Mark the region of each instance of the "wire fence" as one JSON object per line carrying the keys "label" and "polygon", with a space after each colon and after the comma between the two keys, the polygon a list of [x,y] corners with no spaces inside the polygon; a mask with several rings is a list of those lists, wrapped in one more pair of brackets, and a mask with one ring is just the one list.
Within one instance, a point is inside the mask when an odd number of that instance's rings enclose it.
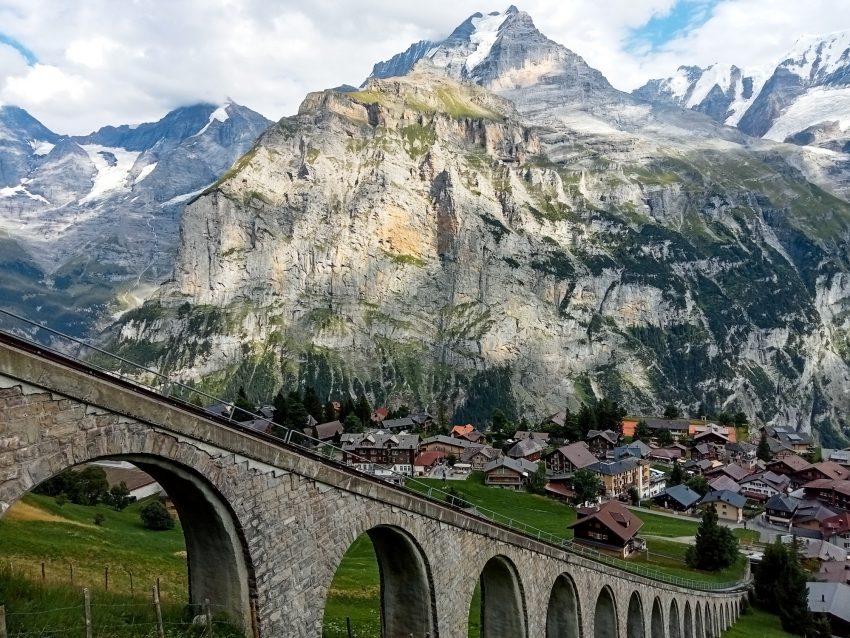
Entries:
{"label": "wire fence", "polygon": [[[111,596],[84,588],[71,592],[48,588],[38,590],[28,589],[27,596],[11,606],[0,604],[0,638],[46,638],[72,636],[95,638],[131,637],[136,638],[157,638],[193,636],[197,637],[244,638],[245,631],[233,623],[225,607],[206,599],[203,603],[174,605],[163,602],[158,588],[155,584],[145,596],[133,599]],[[5,586],[15,588],[15,577],[4,575]]]}
{"label": "wire fence", "polygon": [[[226,421],[228,426],[282,445],[295,447],[340,465],[343,459],[350,460],[345,468],[371,478],[375,476],[356,468],[352,463],[379,469],[387,482],[418,496],[437,501],[446,506],[459,509],[470,515],[592,561],[652,580],[676,586],[703,591],[739,591],[749,585],[749,567],[744,580],[721,583],[686,578],[608,555],[577,543],[570,539],[545,531],[422,482],[376,463],[294,429],[284,427],[263,415],[248,411],[186,383],[175,380],[160,372],[4,309],[0,308],[0,316],[19,329],[0,329],[0,333],[25,341],[46,351],[153,393],[188,410],[203,413],[203,417],[216,422]],[[228,415],[223,417],[206,412],[199,405],[228,405]],[[262,431],[240,424],[249,420],[266,426]],[[37,341],[32,337],[41,332],[45,333],[43,340]]]}

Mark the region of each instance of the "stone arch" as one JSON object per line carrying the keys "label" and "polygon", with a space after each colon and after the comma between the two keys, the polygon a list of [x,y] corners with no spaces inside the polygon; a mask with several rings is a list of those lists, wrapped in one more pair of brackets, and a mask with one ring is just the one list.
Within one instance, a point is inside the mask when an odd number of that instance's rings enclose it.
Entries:
{"label": "stone arch", "polygon": [[380,578],[380,608],[382,632],[383,636],[436,635],[436,619],[433,580],[426,554],[414,537],[404,529],[393,525],[379,524],[365,531],[371,541],[377,561]]}
{"label": "stone arch", "polygon": [[712,611],[712,607],[710,603],[706,602],[703,609],[704,615],[704,630],[706,638],[714,638],[714,625]]}
{"label": "stone arch", "polygon": [[650,632],[651,638],[665,638],[663,612],[661,603],[658,597],[656,597],[653,603],[651,615]]}
{"label": "stone arch", "polygon": [[645,634],[645,625],[643,606],[641,598],[637,591],[634,591],[630,597],[627,613],[626,632],[627,638],[644,638]]}
{"label": "stone arch", "polygon": [[724,631],[729,628],[728,620],[728,616],[727,603],[723,602],[720,607],[720,630]]}
{"label": "stone arch", "polygon": [[688,600],[685,605],[684,618],[684,638],[695,638],[694,631],[693,618],[691,606]]}
{"label": "stone arch", "polygon": [[695,607],[694,614],[694,634],[693,638],[705,638],[706,635],[704,627],[702,605],[698,602]]}
{"label": "stone arch", "polygon": [[518,572],[513,562],[506,556],[498,555],[489,559],[482,570],[479,578],[481,598],[481,638],[527,638],[527,617],[524,593]]}
{"label": "stone arch", "polygon": [[609,587],[605,586],[600,591],[597,597],[594,613],[594,638],[618,638],[619,634],[618,629],[618,617],[616,603],[613,593]]}
{"label": "stone arch", "polygon": [[[1,500],[9,505],[20,499],[29,489],[70,468],[96,460],[108,460],[129,462],[150,475],[170,497],[180,519],[186,547],[190,603],[201,605],[207,599],[222,607],[234,622],[253,632],[252,609],[256,608],[255,572],[239,518],[224,493],[232,492],[233,486],[222,483],[217,472],[202,473],[183,459],[180,448],[162,444],[171,438],[150,429],[144,436],[125,438],[119,430],[87,447],[59,456],[60,462],[35,464],[27,470],[33,482],[28,485],[20,481],[2,484]],[[149,449],[159,449],[159,453],[150,453]],[[195,452],[195,460],[200,463]]]}
{"label": "stone arch", "polygon": [[680,612],[677,600],[675,598],[671,600],[669,609],[668,632],[668,638],[683,638]]}
{"label": "stone arch", "polygon": [[546,638],[581,638],[581,611],[575,583],[568,574],[564,573],[557,577],[550,594],[546,620]]}

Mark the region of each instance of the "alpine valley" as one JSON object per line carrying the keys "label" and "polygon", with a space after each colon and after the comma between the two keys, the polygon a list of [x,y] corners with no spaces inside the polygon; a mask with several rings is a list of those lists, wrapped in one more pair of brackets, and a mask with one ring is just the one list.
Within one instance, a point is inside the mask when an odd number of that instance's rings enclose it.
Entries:
{"label": "alpine valley", "polygon": [[[529,15],[512,7],[504,12],[472,15],[442,42],[422,42],[376,67],[362,87],[309,94],[296,114],[271,125],[217,182],[212,177],[264,123],[252,118],[237,142],[219,143],[220,161],[191,183],[180,174],[195,143],[223,124],[211,108],[198,114],[190,137],[175,140],[180,170],[153,155],[154,144],[131,142],[135,130],[109,130],[79,141],[34,130],[29,158],[4,179],[3,228],[26,250],[27,233],[61,232],[41,262],[17,260],[35,269],[62,262],[62,274],[47,274],[56,288],[72,274],[127,280],[143,272],[165,273],[168,251],[155,248],[149,223],[178,224],[179,198],[185,198],[173,275],[141,306],[123,314],[103,337],[113,350],[226,396],[245,386],[251,398],[268,399],[278,387],[310,384],[325,398],[365,392],[374,402],[453,412],[456,419],[482,420],[497,406],[513,417],[550,414],[598,396],[620,401],[633,413],[649,413],[672,401],[690,413],[741,409],[758,422],[818,429],[825,445],[837,445],[850,427],[850,203],[850,159],[845,142],[850,105],[821,97],[826,91],[850,91],[850,49],[843,35],[800,44],[771,74],[686,67],[631,94],[618,91],[580,56],[540,34]],[[125,171],[120,208],[99,204],[98,178],[89,179],[101,162]],[[106,217],[123,227],[121,244],[94,231]],[[88,263],[79,256],[92,246],[104,257]]]}

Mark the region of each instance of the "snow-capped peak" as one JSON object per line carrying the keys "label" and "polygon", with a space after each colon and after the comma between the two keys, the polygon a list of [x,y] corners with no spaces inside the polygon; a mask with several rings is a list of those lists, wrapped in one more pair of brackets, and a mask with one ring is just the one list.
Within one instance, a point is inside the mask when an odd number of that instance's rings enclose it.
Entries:
{"label": "snow-capped peak", "polygon": [[513,6],[502,12],[495,12],[479,17],[473,17],[471,20],[474,30],[469,37],[470,43],[475,46],[475,50],[466,58],[465,69],[470,72],[485,60],[497,38],[500,30],[505,21],[511,14],[517,12]]}
{"label": "snow-capped peak", "polygon": [[827,81],[832,74],[846,66],[850,65],[850,30],[834,32],[826,35],[805,35],[800,37],[786,56],[781,66],[805,80],[813,83],[821,83]]}

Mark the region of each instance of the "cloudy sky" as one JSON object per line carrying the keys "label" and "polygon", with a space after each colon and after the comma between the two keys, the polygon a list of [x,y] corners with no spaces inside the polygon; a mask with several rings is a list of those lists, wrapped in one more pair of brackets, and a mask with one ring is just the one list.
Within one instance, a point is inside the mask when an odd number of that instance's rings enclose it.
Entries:
{"label": "cloudy sky", "polygon": [[[306,92],[345,83],[358,84],[367,76],[374,61],[385,59],[419,39],[441,39],[473,12],[505,9],[471,0],[296,0],[0,0],[0,103],[20,105],[58,133],[86,133],[102,125],[156,120],[173,107],[203,100],[221,103],[227,95],[273,119],[294,113]],[[850,2],[840,0],[527,0],[516,5],[529,12],[542,32],[580,54],[620,89],[631,90],[652,77],[666,77],[680,64],[736,64],[742,67],[772,67],[802,34],[820,34],[850,27]]]}

